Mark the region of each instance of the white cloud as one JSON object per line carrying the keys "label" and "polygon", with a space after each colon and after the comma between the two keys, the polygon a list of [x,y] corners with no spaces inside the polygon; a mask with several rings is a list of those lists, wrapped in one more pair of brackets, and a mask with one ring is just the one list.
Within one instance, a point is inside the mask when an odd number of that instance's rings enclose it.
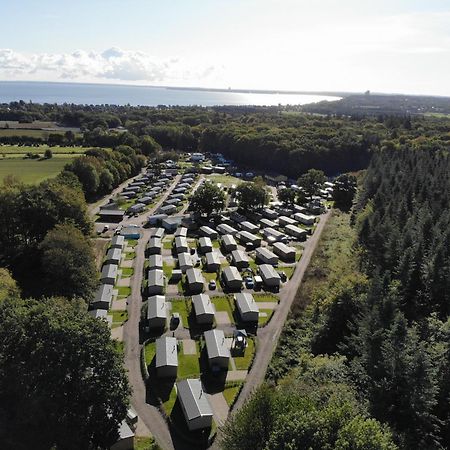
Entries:
{"label": "white cloud", "polygon": [[181,58],[169,58],[165,60],[159,59],[138,51],[128,51],[116,47],[112,47],[100,53],[91,51],[78,50],[72,53],[54,54],[43,53],[35,54],[27,54],[14,51],[10,49],[0,49],[0,79],[38,79],[55,81],[59,79],[79,81],[97,81],[165,83],[200,82],[213,78],[217,76],[217,69],[210,64],[200,68],[196,65],[190,65]]}

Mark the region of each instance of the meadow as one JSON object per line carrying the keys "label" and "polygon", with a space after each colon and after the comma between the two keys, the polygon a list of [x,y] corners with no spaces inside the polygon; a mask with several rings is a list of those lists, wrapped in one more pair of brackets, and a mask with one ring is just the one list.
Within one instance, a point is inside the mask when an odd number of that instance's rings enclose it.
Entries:
{"label": "meadow", "polygon": [[64,155],[62,156],[55,156],[50,159],[43,159],[39,160],[35,159],[7,158],[0,158],[0,183],[3,183],[4,178],[8,175],[13,175],[26,184],[36,184],[46,179],[54,177],[63,170],[64,166],[72,160],[71,155]]}
{"label": "meadow", "polygon": [[9,158],[14,157],[23,157],[28,153],[39,154],[44,155],[44,152],[48,149],[52,150],[53,155],[63,155],[80,154],[84,153],[87,149],[83,147],[77,146],[72,147],[62,146],[51,146],[46,145],[34,146],[3,145],[2,145],[0,145],[0,157],[5,155]]}

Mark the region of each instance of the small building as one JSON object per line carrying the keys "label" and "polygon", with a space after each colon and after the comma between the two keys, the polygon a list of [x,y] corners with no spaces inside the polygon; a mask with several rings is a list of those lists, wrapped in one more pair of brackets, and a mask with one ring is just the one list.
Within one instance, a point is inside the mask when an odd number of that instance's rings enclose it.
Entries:
{"label": "small building", "polygon": [[217,231],[222,235],[230,235],[234,236],[238,232],[236,229],[229,225],[224,223],[222,223],[217,226]]}
{"label": "small building", "polygon": [[265,264],[276,265],[278,264],[278,256],[265,247],[260,247],[256,249],[256,262]]}
{"label": "small building", "polygon": [[93,309],[87,312],[93,318],[105,321],[108,325],[110,329],[112,325],[112,318],[109,314],[108,316],[108,311],[105,309]]}
{"label": "small building", "polygon": [[298,227],[294,225],[287,225],[285,228],[287,234],[291,235],[292,236],[301,241],[303,241],[307,239],[308,233],[305,229]]}
{"label": "small building", "polygon": [[310,226],[314,225],[315,221],[315,217],[311,215],[308,215],[300,212],[296,212],[293,217],[296,221],[304,225]]}
{"label": "small building", "polygon": [[239,312],[241,320],[244,322],[258,322],[259,316],[259,308],[256,302],[253,297],[250,293],[239,293],[235,295],[235,300],[236,306]]}
{"label": "small building", "polygon": [[140,237],[140,231],[138,227],[133,227],[127,226],[129,227],[123,227],[120,233],[125,239],[129,239],[138,240]]}
{"label": "small building", "polygon": [[185,195],[183,193],[179,193],[177,194],[171,194],[170,198],[177,198],[181,200],[184,200],[185,199]]}
{"label": "small building", "polygon": [[176,238],[177,237],[179,236],[182,237],[187,237],[187,228],[185,227],[181,227],[177,228],[174,234]]}
{"label": "small building", "polygon": [[262,218],[260,221],[261,229],[268,228],[274,228],[278,225],[276,223],[271,220],[266,218]]}
{"label": "small building", "polygon": [[151,237],[155,237],[161,239],[163,238],[165,232],[164,228],[160,227],[156,228],[154,228],[150,230],[150,235]]}
{"label": "small building", "polygon": [[134,450],[134,440],[135,434],[128,424],[125,418],[121,423],[118,428],[118,439],[110,448],[110,450]]}
{"label": "small building", "polygon": [[244,251],[239,250],[235,250],[231,252],[232,264],[238,268],[240,270],[249,267],[250,261],[247,255]]}
{"label": "small building", "polygon": [[223,369],[227,369],[228,367],[230,357],[230,353],[225,337],[223,330],[215,329],[213,330],[209,330],[204,332],[204,336],[207,354],[210,367],[219,367]]}
{"label": "small building", "polygon": [[265,285],[269,287],[279,287],[281,283],[281,279],[280,276],[271,265],[267,264],[263,264],[258,267],[258,271]]}
{"label": "small building", "polygon": [[296,225],[297,221],[290,217],[284,216],[280,216],[278,221],[280,226],[283,227],[287,225]]}
{"label": "small building", "polygon": [[162,270],[158,269],[152,269],[154,270],[149,270],[148,275],[148,282],[147,291],[148,295],[159,295],[164,293],[164,275]]}
{"label": "small building", "polygon": [[221,276],[223,282],[228,289],[232,291],[241,290],[243,280],[237,268],[233,266],[229,266],[224,268],[223,268]]}
{"label": "small building", "polygon": [[147,224],[151,226],[153,226],[161,224],[162,220],[168,216],[165,214],[155,214],[157,215],[152,215],[148,216],[147,220]]}
{"label": "small building", "polygon": [[107,252],[105,259],[105,264],[114,264],[119,265],[121,260],[122,252],[120,248],[110,248]]}
{"label": "small building", "polygon": [[222,245],[223,249],[227,252],[230,252],[237,249],[237,244],[233,236],[229,235],[226,235],[222,236]]}
{"label": "small building", "polygon": [[167,307],[164,295],[154,295],[149,298],[147,302],[147,326],[150,328],[163,328],[166,326],[167,314]]}
{"label": "small building", "polygon": [[177,208],[175,205],[166,205],[159,208],[159,213],[169,215],[173,214],[176,212]]}
{"label": "small building", "polygon": [[180,216],[176,216],[178,217],[168,217],[162,220],[162,225],[166,231],[170,233],[175,231],[180,225],[182,221],[182,217]]}
{"label": "small building", "polygon": [[144,195],[146,196],[141,197],[138,199],[138,203],[146,205],[148,205],[153,202],[152,196],[148,196]]}
{"label": "small building", "polygon": [[189,248],[186,237],[181,236],[177,236],[174,240],[174,244],[176,252],[179,253],[184,253],[189,251]]}
{"label": "small building", "polygon": [[278,215],[276,211],[272,209],[268,208],[264,208],[262,212],[263,216],[267,218],[267,219],[271,219],[271,220],[279,218],[278,217]]}
{"label": "small building", "polygon": [[156,255],[160,255],[162,250],[162,243],[161,238],[160,238],[153,236],[151,236],[146,246],[146,254],[147,256]]}
{"label": "small building", "polygon": [[128,214],[137,214],[142,213],[145,209],[146,205],[143,203],[136,203],[128,208],[127,211]]}
{"label": "small building", "polygon": [[249,232],[245,231],[241,231],[238,235],[238,238],[240,242],[244,245],[250,244],[255,248],[260,246],[261,244],[261,238]]}
{"label": "small building", "polygon": [[124,236],[118,235],[116,235],[111,239],[111,243],[110,248],[116,248],[122,250],[124,246],[125,241]]}
{"label": "small building", "polygon": [[156,353],[155,360],[156,372],[158,377],[169,377],[176,378],[177,374],[178,362],[178,358],[177,339],[174,337],[164,336],[156,339]]}
{"label": "small building", "polygon": [[266,228],[263,230],[263,234],[266,241],[271,244],[271,243],[278,242],[285,240],[286,240],[286,235],[279,231],[274,229],[275,228]]}
{"label": "small building", "polygon": [[194,308],[197,324],[212,324],[214,319],[214,312],[215,314],[214,306],[208,294],[200,294],[192,296],[192,303]]}
{"label": "small building", "polygon": [[240,221],[240,226],[241,230],[246,231],[250,233],[254,233],[258,231],[259,229],[260,228],[256,225],[248,221],[242,221],[241,223]]}
{"label": "small building", "polygon": [[217,253],[213,252],[207,252],[205,256],[205,263],[206,271],[209,272],[217,272],[221,266],[220,259]]}
{"label": "small building", "polygon": [[278,254],[279,258],[286,262],[295,262],[296,252],[295,248],[286,245],[286,244],[279,242],[277,242],[273,244],[273,251],[277,256]]}
{"label": "small building", "polygon": [[186,279],[189,290],[192,294],[199,293],[203,292],[204,284],[204,280],[200,270],[195,268],[189,268],[186,272]]}
{"label": "small building", "polygon": [[204,254],[212,251],[213,247],[211,239],[208,237],[200,237],[198,241],[198,247],[200,252]]}
{"label": "small building", "polygon": [[150,255],[148,261],[148,270],[155,270],[157,269],[162,270],[163,266],[163,264],[162,255],[158,254],[152,254],[154,255]]}
{"label": "small building", "polygon": [[179,401],[189,430],[192,431],[205,428],[210,428],[212,425],[213,413],[206,394],[199,379],[186,379],[177,382],[177,396]]}
{"label": "small building", "polygon": [[192,153],[190,157],[190,161],[193,162],[202,162],[205,158],[205,156],[201,153]]}
{"label": "small building", "polygon": [[90,306],[91,309],[108,311],[111,306],[113,294],[113,286],[106,284],[102,284],[97,288],[94,299],[91,301]]}
{"label": "small building", "polygon": [[193,267],[193,262],[190,253],[185,252],[183,253],[179,253],[178,256],[178,265],[182,273],[186,273],[188,269]]}
{"label": "small building", "polygon": [[207,226],[204,226],[200,227],[199,231],[201,235],[209,238],[213,240],[217,239],[218,236],[216,231],[215,231],[211,228]]}
{"label": "small building", "polygon": [[124,217],[125,213],[125,211],[118,209],[114,209],[100,208],[99,213],[99,222],[113,223],[117,223],[122,221]]}
{"label": "small building", "polygon": [[100,281],[104,284],[111,285],[115,285],[116,279],[117,279],[118,267],[116,264],[107,264],[103,266],[101,273]]}

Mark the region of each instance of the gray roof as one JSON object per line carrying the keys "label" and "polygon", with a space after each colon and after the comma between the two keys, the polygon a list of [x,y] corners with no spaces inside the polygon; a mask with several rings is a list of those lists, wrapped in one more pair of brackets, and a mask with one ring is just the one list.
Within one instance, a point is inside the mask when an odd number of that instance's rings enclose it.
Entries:
{"label": "gray roof", "polygon": [[233,234],[237,233],[237,230],[229,225],[227,224],[222,223],[217,226],[217,230],[222,234]]}
{"label": "gray roof", "polygon": [[156,368],[168,366],[173,366],[177,367],[178,365],[177,338],[173,337],[166,336],[156,339]]}
{"label": "gray roof", "polygon": [[258,230],[258,226],[248,221],[244,221],[240,223],[241,228],[249,229],[253,231],[254,231]]}
{"label": "gray roof", "polygon": [[162,270],[158,269],[153,269],[148,272],[148,286],[164,286],[164,275]]}
{"label": "gray roof", "polygon": [[283,235],[283,233],[279,231],[274,229],[275,228],[268,227],[263,230],[263,233],[265,236],[270,235],[276,237],[284,236]]}
{"label": "gray roof", "polygon": [[163,267],[163,263],[162,256],[158,254],[154,255],[149,256],[149,268],[152,269],[157,268],[161,268]]}
{"label": "gray roof", "polygon": [[247,241],[252,242],[253,242],[260,239],[259,237],[249,232],[245,231],[241,231],[240,233],[240,237]]}
{"label": "gray roof", "polygon": [[110,248],[107,253],[106,258],[108,260],[115,260],[120,261],[122,253],[121,249],[119,248]]}
{"label": "gray roof", "polygon": [[161,295],[157,295],[149,297],[148,302],[147,317],[148,319],[155,318],[167,318],[167,306],[165,300],[165,296]]}
{"label": "gray roof", "polygon": [[113,287],[110,285],[103,284],[98,287],[94,299],[94,303],[99,302],[107,302],[110,304],[112,300],[113,292]]}
{"label": "gray roof", "polygon": [[106,320],[107,319],[108,311],[104,309],[95,309],[88,311],[88,313],[91,317],[96,318],[101,318]]}
{"label": "gray roof", "polygon": [[200,232],[205,234],[206,236],[215,235],[217,234],[217,232],[211,228],[207,226],[201,226],[199,230]]}
{"label": "gray roof", "polygon": [[162,245],[161,238],[155,236],[151,236],[149,240],[147,246],[149,248],[161,248]]}
{"label": "gray roof", "polygon": [[121,248],[124,244],[124,236],[119,235],[115,235],[111,240],[111,246],[121,246]]}
{"label": "gray roof", "polygon": [[286,244],[279,242],[273,244],[273,248],[276,249],[277,249],[284,254],[292,253],[296,253],[296,252],[295,248],[286,245]]}
{"label": "gray roof", "polygon": [[274,227],[277,225],[273,221],[266,218],[264,218],[260,220],[260,223],[264,225],[266,227]]}
{"label": "gray roof", "polygon": [[208,354],[208,358],[210,359],[218,357],[229,358],[230,356],[230,352],[227,345],[224,333],[222,330],[215,329],[213,330],[209,330],[204,332],[204,337]]}
{"label": "gray roof", "polygon": [[123,216],[125,215],[125,211],[117,209],[100,208],[99,213],[100,216],[104,215],[117,216]]}
{"label": "gray roof", "polygon": [[258,312],[259,314],[259,308],[256,301],[254,299],[251,293],[236,293],[235,296],[236,303],[238,308],[242,315],[243,314],[251,312]]}
{"label": "gray roof", "polygon": [[151,237],[163,238],[165,230],[161,227],[159,227],[151,229]]}
{"label": "gray roof", "polygon": [[206,247],[211,247],[212,249],[212,242],[210,238],[208,237],[200,237],[199,240],[199,244],[201,248]]}
{"label": "gray roof", "polygon": [[285,227],[286,229],[287,230],[297,235],[306,234],[307,234],[307,231],[304,229],[290,224]]}
{"label": "gray roof", "polygon": [[222,273],[226,280],[229,281],[238,280],[242,282],[242,278],[239,272],[236,267],[232,266],[228,266],[224,268],[223,267]]}
{"label": "gray roof", "polygon": [[225,246],[230,246],[232,245],[237,246],[237,244],[233,236],[231,235],[226,235],[222,236],[222,241]]}
{"label": "gray roof", "polygon": [[204,281],[203,277],[200,270],[195,268],[191,268],[187,269],[186,273],[188,284],[201,283],[205,282]]}
{"label": "gray roof", "polygon": [[263,264],[258,266],[260,273],[264,280],[265,279],[274,279],[272,278],[280,279],[280,276],[271,265],[267,264]]}
{"label": "gray roof", "polygon": [[192,300],[194,307],[196,315],[202,315],[204,314],[209,315],[213,315],[215,311],[214,308],[213,304],[210,299],[209,295],[205,294],[200,294],[192,296]]}
{"label": "gray roof", "polygon": [[182,236],[177,236],[175,239],[175,247],[178,248],[183,247],[188,248],[188,245],[186,237]]}
{"label": "gray roof", "polygon": [[260,247],[256,249],[256,257],[260,257],[262,259],[274,259],[274,258],[278,260],[278,256],[268,249],[264,247]]}
{"label": "gray roof", "polygon": [[177,382],[177,395],[184,408],[187,420],[190,421],[199,417],[209,416],[212,417],[213,413],[206,394],[204,391],[200,380],[196,379],[187,379]]}
{"label": "gray roof", "polygon": [[185,266],[193,266],[193,262],[190,253],[184,252],[183,253],[179,253],[178,256],[179,265],[180,267]]}
{"label": "gray roof", "polygon": [[220,259],[217,253],[213,252],[209,252],[208,254],[207,252],[205,256],[206,260],[207,265],[218,264],[220,265]]}
{"label": "gray roof", "polygon": [[103,266],[101,274],[101,278],[116,278],[117,276],[118,266],[115,264],[108,264]]}
{"label": "gray roof", "polygon": [[175,237],[181,236],[186,237],[187,235],[187,228],[185,227],[179,227],[175,232]]}
{"label": "gray roof", "polygon": [[249,259],[247,255],[244,251],[238,250],[233,250],[231,253],[232,258],[235,263],[242,262],[249,262]]}

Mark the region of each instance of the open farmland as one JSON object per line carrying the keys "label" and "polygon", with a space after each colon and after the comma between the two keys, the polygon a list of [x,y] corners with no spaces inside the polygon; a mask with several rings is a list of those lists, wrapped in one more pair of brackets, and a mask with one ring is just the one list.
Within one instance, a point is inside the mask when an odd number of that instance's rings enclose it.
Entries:
{"label": "open farmland", "polygon": [[49,178],[55,177],[62,170],[64,166],[73,159],[67,154],[66,156],[54,156],[53,158],[46,160],[11,158],[0,159],[0,182],[2,183],[4,178],[8,175],[15,175],[21,182],[28,184],[35,184]]}
{"label": "open farmland", "polygon": [[87,149],[83,147],[76,146],[72,147],[62,146],[51,146],[46,145],[36,146],[29,146],[7,145],[0,145],[0,156],[6,155],[6,157],[17,157],[24,156],[28,153],[37,154],[43,155],[46,150],[49,149],[52,151],[53,155],[60,155],[83,154]]}

